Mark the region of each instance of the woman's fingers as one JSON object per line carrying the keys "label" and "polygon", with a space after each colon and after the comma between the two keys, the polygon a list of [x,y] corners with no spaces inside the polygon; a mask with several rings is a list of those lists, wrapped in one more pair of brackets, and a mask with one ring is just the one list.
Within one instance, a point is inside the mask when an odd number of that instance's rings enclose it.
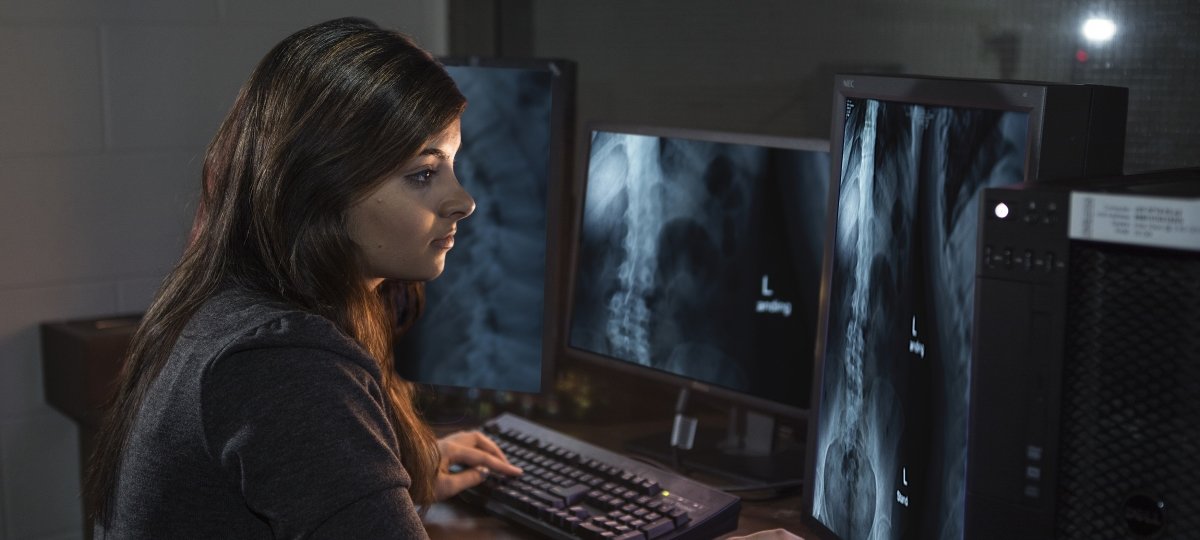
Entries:
{"label": "woman's fingers", "polygon": [[449,473],[443,472],[439,474],[435,482],[434,496],[435,500],[443,501],[459,493],[464,490],[484,482],[486,475],[473,469],[468,469],[458,473]]}
{"label": "woman's fingers", "polygon": [[[508,462],[501,449],[491,440],[477,431],[454,433],[437,441],[441,456],[441,470],[435,483],[435,499],[444,500],[464,490],[484,482],[489,474],[500,474],[513,476],[522,474],[522,470]],[[458,465],[461,471],[453,473],[449,472],[449,465]]]}
{"label": "woman's fingers", "polygon": [[476,467],[471,467],[456,473],[441,472],[435,482],[435,491],[434,495],[435,499],[441,501],[453,496],[466,489],[480,484],[486,480],[487,476],[487,472]]}
{"label": "woman's fingers", "polygon": [[455,464],[473,467],[486,467],[488,471],[506,475],[522,475],[521,469],[509,463],[501,450],[488,438],[477,432],[460,432],[444,438],[438,441],[439,447],[441,451],[444,465]]}
{"label": "woman's fingers", "polygon": [[488,453],[496,456],[508,462],[507,458],[497,444],[491,439],[480,432],[476,431],[468,432],[475,436],[476,442],[475,447],[480,449]]}

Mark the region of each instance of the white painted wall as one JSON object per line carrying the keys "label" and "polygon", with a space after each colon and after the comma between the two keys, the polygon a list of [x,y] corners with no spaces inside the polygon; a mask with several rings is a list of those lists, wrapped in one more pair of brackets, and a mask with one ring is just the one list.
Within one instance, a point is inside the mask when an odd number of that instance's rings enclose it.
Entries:
{"label": "white painted wall", "polygon": [[43,394],[38,324],[44,322],[140,311],[146,307],[161,278],[179,255],[196,197],[203,151],[240,85],[260,57],[285,35],[309,24],[340,16],[359,15],[407,33],[436,54],[447,54],[447,0],[109,0],[0,0],[0,540],[82,538],[76,425],[46,404]]}

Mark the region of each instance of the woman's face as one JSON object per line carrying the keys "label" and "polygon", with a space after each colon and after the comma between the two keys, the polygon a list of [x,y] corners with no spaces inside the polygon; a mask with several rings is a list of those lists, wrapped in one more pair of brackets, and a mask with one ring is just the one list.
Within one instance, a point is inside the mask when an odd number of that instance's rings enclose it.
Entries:
{"label": "woman's face", "polygon": [[349,233],[364,256],[367,278],[374,285],[384,279],[397,279],[409,281],[426,281],[435,278],[443,271],[446,255],[453,245],[457,223],[471,214],[475,208],[474,200],[459,183],[453,169],[453,161],[461,143],[460,121],[455,120],[447,129],[427,141],[418,156],[406,163],[349,210]]}

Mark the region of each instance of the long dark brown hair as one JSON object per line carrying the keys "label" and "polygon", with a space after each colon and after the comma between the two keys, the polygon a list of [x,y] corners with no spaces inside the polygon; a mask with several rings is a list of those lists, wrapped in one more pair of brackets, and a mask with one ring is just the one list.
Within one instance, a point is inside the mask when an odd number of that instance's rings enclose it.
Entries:
{"label": "long dark brown hair", "polygon": [[237,285],[331,320],[379,361],[404,464],[412,479],[411,498],[420,505],[432,503],[439,458],[435,438],[416,410],[412,385],[396,376],[391,349],[394,335],[408,328],[419,313],[424,291],[422,283],[389,281],[374,289],[367,282],[358,250],[347,232],[347,210],[461,115],[466,101],[440,64],[406,37],[362,19],[340,19],[309,27],[289,36],[268,53],[243,86],[208,150],[203,168],[202,191],[190,241],[178,265],[169,273],[132,339],[120,381],[85,478],[84,495],[98,520],[109,522],[121,460],[138,410],[151,384],[165,364],[182,329],[201,305],[223,286]]}

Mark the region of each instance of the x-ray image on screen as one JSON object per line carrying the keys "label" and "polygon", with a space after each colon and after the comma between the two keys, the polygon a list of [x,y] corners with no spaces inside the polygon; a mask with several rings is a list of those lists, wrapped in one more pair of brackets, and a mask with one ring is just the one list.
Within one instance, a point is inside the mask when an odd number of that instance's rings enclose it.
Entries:
{"label": "x-ray image on screen", "polygon": [[476,201],[476,212],[459,224],[455,247],[449,252],[443,274],[426,285],[426,310],[413,328],[397,345],[397,366],[406,379],[431,384],[537,393],[541,390],[544,286],[546,278],[547,200],[549,184],[563,179],[551,176],[552,72],[545,68],[531,69],[448,65],[447,70],[469,102],[461,121],[462,143],[454,164],[459,181]]}
{"label": "x-ray image on screen", "polygon": [[813,516],[845,540],[934,539],[959,540],[963,531],[969,381],[978,198],[984,188],[1023,181],[1029,113],[937,107],[852,98],[847,103],[837,203],[825,355],[815,461]]}
{"label": "x-ray image on screen", "polygon": [[610,131],[594,131],[591,140],[575,274],[569,345],[577,349],[807,410],[808,404],[829,164],[827,152]]}

